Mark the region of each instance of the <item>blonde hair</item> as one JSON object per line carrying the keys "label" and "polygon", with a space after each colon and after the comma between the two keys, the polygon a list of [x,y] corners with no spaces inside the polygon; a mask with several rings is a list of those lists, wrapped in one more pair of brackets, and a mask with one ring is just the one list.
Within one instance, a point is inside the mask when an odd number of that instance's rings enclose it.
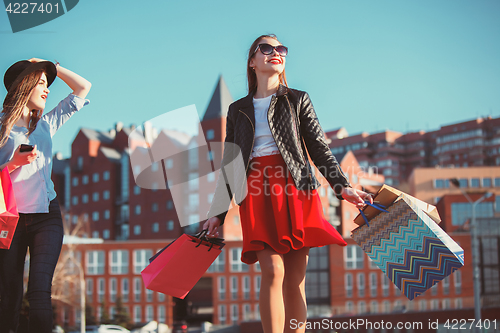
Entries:
{"label": "blonde hair", "polygon": [[[43,70],[39,70],[29,74],[15,87],[10,89],[3,103],[2,115],[0,121],[0,148],[2,148],[6,143],[11,130],[14,124],[21,118],[24,108],[27,104],[33,90],[40,80]],[[28,130],[28,136],[35,130],[37,123],[41,117],[43,110],[31,110],[31,117]]]}

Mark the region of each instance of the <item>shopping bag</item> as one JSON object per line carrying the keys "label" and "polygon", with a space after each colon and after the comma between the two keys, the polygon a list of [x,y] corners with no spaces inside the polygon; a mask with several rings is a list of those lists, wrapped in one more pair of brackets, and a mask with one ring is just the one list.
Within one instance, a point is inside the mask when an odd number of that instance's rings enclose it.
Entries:
{"label": "shopping bag", "polygon": [[[363,224],[352,231],[352,237],[363,250],[401,291],[408,299],[412,300],[464,265],[464,251],[449,235],[445,233],[431,217],[423,204],[407,194],[400,192],[395,201],[386,207],[369,207],[380,212],[370,219],[368,224]],[[374,201],[378,202],[376,194]]]}
{"label": "shopping bag", "polygon": [[11,180],[8,168],[4,168],[0,173],[1,190],[0,193],[0,249],[9,249],[16,229],[19,217]]}
{"label": "shopping bag", "polygon": [[220,253],[225,244],[222,239],[206,238],[206,229],[195,236],[184,234],[168,245],[150,259],[150,263],[141,273],[146,288],[152,290],[183,299],[199,280]]}
{"label": "shopping bag", "polygon": [[[374,201],[377,205],[386,207],[392,204],[403,192],[384,184],[379,190],[375,196]],[[418,199],[405,193],[405,195],[411,199],[415,205],[416,205],[432,219],[437,223],[441,223],[441,220],[436,207]],[[366,206],[363,212],[368,219],[373,218],[381,212],[376,207],[370,206]],[[366,223],[361,213],[353,221],[358,225],[362,225]]]}

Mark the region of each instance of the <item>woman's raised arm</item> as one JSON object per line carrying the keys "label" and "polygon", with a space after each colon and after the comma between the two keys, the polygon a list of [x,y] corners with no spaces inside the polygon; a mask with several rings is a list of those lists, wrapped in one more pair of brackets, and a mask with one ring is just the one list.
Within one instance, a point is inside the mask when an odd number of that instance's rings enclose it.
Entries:
{"label": "woman's raised arm", "polygon": [[[62,80],[73,90],[73,94],[81,98],[85,98],[90,90],[92,84],[84,78],[77,74],[61,66],[57,62],[56,66],[57,72],[57,76]],[[46,61],[38,58],[32,58],[28,60],[31,62],[35,62]]]}

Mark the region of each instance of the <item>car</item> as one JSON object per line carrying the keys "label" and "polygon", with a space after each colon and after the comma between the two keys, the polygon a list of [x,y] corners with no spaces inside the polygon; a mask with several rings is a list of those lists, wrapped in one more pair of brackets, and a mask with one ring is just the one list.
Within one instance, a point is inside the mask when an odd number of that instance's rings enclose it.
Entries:
{"label": "car", "polygon": [[172,328],[172,332],[170,333],[188,333],[188,329],[187,322],[184,320],[180,321],[177,321],[173,323]]}
{"label": "car", "polygon": [[[117,325],[109,325],[101,324],[103,325],[95,326],[97,325],[92,325],[86,326],[86,328],[85,332],[88,333],[130,333],[130,331],[125,328],[122,327]],[[80,333],[80,329],[79,331],[69,332],[72,333]]]}

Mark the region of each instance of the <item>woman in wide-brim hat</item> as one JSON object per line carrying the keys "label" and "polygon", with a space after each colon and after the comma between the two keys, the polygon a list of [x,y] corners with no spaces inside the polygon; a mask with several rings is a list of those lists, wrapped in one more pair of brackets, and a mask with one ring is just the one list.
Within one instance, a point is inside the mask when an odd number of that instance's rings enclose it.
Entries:
{"label": "woman in wide-brim hat", "polygon": [[233,193],[239,208],[243,239],[241,259],[246,264],[260,263],[262,275],[259,298],[261,321],[265,333],[304,332],[305,326],[296,324],[306,322],[307,312],[305,293],[305,274],[310,248],[334,244],[345,246],[346,242],[324,216],[321,202],[316,190],[320,185],[309,162],[308,155],[328,182],[339,199],[343,199],[359,207],[363,207],[366,200],[373,201],[366,192],[351,187],[348,180],[329,148],[308,94],[303,91],[289,88],[285,76],[285,63],[288,50],[274,35],[264,35],[257,38],[250,48],[247,63],[248,95],[230,105],[227,117],[226,134],[221,172],[205,226],[210,236],[218,236],[217,229],[224,221]]}
{"label": "woman in wide-brim hat", "polygon": [[[89,102],[85,99],[92,85],[87,80],[56,63],[33,58],[17,62],[5,72],[4,81],[7,92],[0,115],[0,169],[8,168],[11,177],[19,214],[19,221],[9,249],[0,249],[0,333],[9,333],[17,331],[23,295],[23,277],[25,256],[29,247],[30,259],[29,280],[27,290],[27,297],[30,305],[29,314],[29,333],[52,333],[51,281],[62,246],[63,228],[61,213],[51,178],[52,164],[52,137],[61,126],[77,111]],[[43,115],[50,86],[57,76],[73,91],[51,111]],[[21,144],[28,145],[21,151]]]}

